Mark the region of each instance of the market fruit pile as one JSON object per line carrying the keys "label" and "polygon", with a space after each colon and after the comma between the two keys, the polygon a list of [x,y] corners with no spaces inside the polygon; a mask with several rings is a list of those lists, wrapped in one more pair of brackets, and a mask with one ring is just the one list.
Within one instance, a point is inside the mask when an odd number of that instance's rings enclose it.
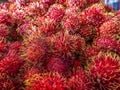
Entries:
{"label": "market fruit pile", "polygon": [[0,90],[120,90],[120,11],[115,12],[110,6],[104,5],[101,0],[8,0],[8,2],[2,3],[0,5]]}

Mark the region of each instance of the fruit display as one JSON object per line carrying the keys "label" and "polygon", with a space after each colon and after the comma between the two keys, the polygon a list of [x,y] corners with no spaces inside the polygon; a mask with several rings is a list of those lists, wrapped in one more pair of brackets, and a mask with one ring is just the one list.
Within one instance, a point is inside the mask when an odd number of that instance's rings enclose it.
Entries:
{"label": "fruit display", "polygon": [[104,5],[103,0],[7,0],[9,1],[0,4],[0,90],[120,90],[120,11],[114,11],[110,6]]}

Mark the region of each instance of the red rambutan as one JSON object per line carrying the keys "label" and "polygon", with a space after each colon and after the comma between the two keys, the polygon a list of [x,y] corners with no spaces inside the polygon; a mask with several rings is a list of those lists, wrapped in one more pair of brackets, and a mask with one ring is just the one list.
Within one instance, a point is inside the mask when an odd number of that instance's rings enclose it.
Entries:
{"label": "red rambutan", "polygon": [[3,24],[0,24],[0,37],[5,37],[9,34],[9,30],[7,25]]}
{"label": "red rambutan", "polygon": [[87,75],[86,74],[83,70],[78,70],[80,69],[76,70],[73,74],[69,79],[68,84],[70,90],[92,90],[90,86],[90,82]]}
{"label": "red rambutan", "polygon": [[23,63],[23,60],[16,54],[17,53],[13,51],[15,50],[10,50],[12,51],[9,51],[7,55],[6,54],[5,58],[2,58],[4,59],[0,61],[0,72],[6,73],[10,75],[15,74],[19,71],[19,69]]}
{"label": "red rambutan", "polygon": [[27,86],[29,86],[34,82],[39,79],[40,75],[40,71],[36,68],[33,68],[33,67],[29,69],[25,72],[24,79],[24,84]]}
{"label": "red rambutan", "polygon": [[104,7],[100,4],[97,4],[93,5],[85,9],[80,15],[80,20],[84,26],[84,24],[87,25],[85,24],[90,25],[97,27],[99,27],[105,20],[105,12]]}
{"label": "red rambutan", "polygon": [[117,18],[113,18],[105,22],[100,26],[99,31],[98,33],[103,36],[103,35],[107,36],[105,35],[109,35],[113,36],[117,34],[119,34],[120,30],[120,22]]}
{"label": "red rambutan", "polygon": [[87,2],[86,0],[66,0],[66,3],[67,7],[80,7],[78,8],[82,9],[86,6]]}
{"label": "red rambutan", "polygon": [[43,17],[42,19],[41,17],[40,24],[40,30],[43,35],[48,36],[54,34],[59,31],[60,27],[60,23],[55,21],[54,19],[51,19],[47,17]]}
{"label": "red rambutan", "polygon": [[46,53],[46,44],[44,40],[40,38],[37,38],[32,40],[28,42],[27,43],[29,44],[24,44],[23,42],[23,46],[21,48],[21,54],[25,59],[33,62],[34,64],[34,62],[37,63],[43,60],[43,58]]}
{"label": "red rambutan", "polygon": [[74,15],[75,16],[71,15],[68,15],[64,17],[63,20],[62,25],[63,23],[62,27],[66,30],[70,31],[70,32],[74,33],[80,28],[80,24],[79,19],[78,17]]}
{"label": "red rambutan", "polygon": [[15,87],[15,86],[11,77],[10,78],[7,74],[3,73],[0,72],[0,90],[16,90]]}
{"label": "red rambutan", "polygon": [[119,79],[120,75],[120,63],[119,59],[120,60],[119,56],[112,54],[110,56],[108,52],[108,54],[104,53],[100,54],[94,58],[92,63],[91,64],[90,69],[89,67],[90,77],[93,84],[93,88],[95,88],[92,90],[118,90],[120,83],[120,77]]}
{"label": "red rambutan", "polygon": [[45,73],[47,74],[40,75],[39,79],[31,84],[31,86],[26,88],[26,90],[32,90],[30,89],[35,90],[44,90],[42,89],[47,90],[65,90],[66,88],[66,82],[65,78],[64,78],[58,74],[54,73],[53,74],[49,73]]}
{"label": "red rambutan", "polygon": [[68,68],[68,64],[62,59],[58,57],[54,57],[56,56],[52,57],[51,57],[49,61],[48,60],[47,69],[51,72],[57,72],[61,74],[65,74],[67,72]]}
{"label": "red rambutan", "polygon": [[112,37],[113,36],[101,36],[103,37],[99,37],[94,40],[94,45],[95,45],[99,48],[107,51],[108,50],[109,51],[118,52],[120,42]]}
{"label": "red rambutan", "polygon": [[101,1],[102,0],[87,0],[87,4],[89,5],[97,3]]}
{"label": "red rambutan", "polygon": [[52,45],[53,50],[52,51],[53,53],[62,57],[72,57],[75,53],[79,53],[80,54],[85,48],[85,42],[83,38],[82,38],[78,35],[71,35],[67,33],[69,32],[64,31],[66,32],[60,32],[55,35],[51,38],[51,42],[49,43],[53,43],[53,47]]}
{"label": "red rambutan", "polygon": [[53,4],[49,9],[47,13],[46,12],[46,16],[47,16],[51,19],[55,20],[56,21],[61,21],[62,17],[63,18],[65,11],[64,7],[60,4]]}

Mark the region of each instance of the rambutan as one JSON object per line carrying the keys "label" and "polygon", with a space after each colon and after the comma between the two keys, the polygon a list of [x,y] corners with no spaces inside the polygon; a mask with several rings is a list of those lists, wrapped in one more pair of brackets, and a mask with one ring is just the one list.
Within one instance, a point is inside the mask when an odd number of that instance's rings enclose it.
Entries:
{"label": "rambutan", "polygon": [[68,84],[70,90],[92,90],[90,86],[90,82],[87,75],[86,74],[83,70],[78,69],[78,71],[77,69],[69,79]]}
{"label": "rambutan", "polygon": [[80,7],[78,8],[82,9],[86,6],[87,2],[86,0],[66,0],[66,6],[69,7]]}
{"label": "rambutan", "polygon": [[70,57],[71,57],[76,53],[80,54],[81,53],[82,53],[85,48],[85,43],[84,39],[77,35],[71,35],[67,32],[66,31],[64,32],[60,32],[55,35],[51,38],[51,42],[49,43],[53,43],[53,47],[52,45],[53,50],[52,51],[53,53],[62,57],[67,57],[65,58]]}
{"label": "rambutan", "polygon": [[16,90],[14,83],[11,77],[10,78],[7,74],[3,73],[0,72],[0,90]]}
{"label": "rambutan", "polygon": [[61,58],[57,57],[53,56],[55,57],[51,57],[49,61],[48,60],[47,69],[51,72],[57,72],[61,74],[65,74],[66,73],[68,69],[68,64]]}
{"label": "rambutan", "polygon": [[89,26],[85,25],[83,27],[82,25],[78,31],[78,33],[79,33],[81,37],[85,38],[86,41],[92,40],[95,36],[96,38],[97,32],[96,28],[92,27],[94,26]]}
{"label": "rambutan", "polygon": [[40,38],[37,38],[32,40],[28,42],[26,43],[28,44],[24,44],[23,42],[23,46],[21,48],[21,56],[23,56],[26,60],[31,61],[34,63],[37,63],[42,61],[44,56],[46,53],[46,44],[44,40]]}
{"label": "rambutan", "polygon": [[120,42],[112,37],[113,36],[101,36],[103,37],[99,37],[94,40],[94,45],[95,45],[99,48],[106,51],[111,51],[119,53],[118,52]]}
{"label": "rambutan", "polygon": [[108,54],[104,53],[101,53],[93,59],[93,61],[90,66],[89,69],[90,76],[92,83],[94,89],[92,90],[118,90],[120,83],[120,77],[119,79],[120,75],[120,65],[119,56],[118,56],[114,54],[106,53]]}
{"label": "rambutan", "polygon": [[54,73],[53,74],[49,73],[45,73],[45,74],[40,75],[39,79],[31,84],[31,86],[26,88],[26,90],[32,90],[30,89],[35,90],[44,90],[42,89],[47,90],[65,90],[67,85],[66,84],[66,79],[61,76],[61,75]]}
{"label": "rambutan", "polygon": [[87,4],[89,5],[97,3],[101,1],[102,0],[87,0]]}
{"label": "rambutan", "polygon": [[40,24],[40,30],[42,34],[46,36],[50,36],[50,35],[54,34],[59,31],[60,27],[60,23],[55,21],[54,19],[51,19],[47,17],[42,17],[44,18],[41,18],[39,22]]}
{"label": "rambutan", "polygon": [[64,28],[64,29],[69,31],[73,33],[74,33],[80,28],[80,24],[79,19],[77,16],[73,15],[68,15],[64,17],[63,20],[62,25],[63,23],[62,28]]}
{"label": "rambutan", "polygon": [[0,31],[0,37],[5,37],[9,34],[9,30],[7,25],[3,24],[0,24],[0,28],[1,26]]}
{"label": "rambutan", "polygon": [[97,27],[99,27],[105,20],[105,12],[104,7],[100,4],[96,4],[94,5],[93,5],[85,9],[80,15],[80,20],[83,25],[86,24],[84,25],[88,24],[86,25],[91,25]]}
{"label": "rambutan", "polygon": [[113,36],[117,34],[119,34],[120,28],[120,20],[119,22],[118,18],[113,18],[105,22],[100,26],[99,31],[98,33],[103,36],[104,34],[105,36],[108,35]]}
{"label": "rambutan", "polygon": [[2,58],[4,59],[0,61],[0,72],[6,73],[10,75],[15,74],[19,71],[19,69],[23,63],[23,60],[16,54],[16,50],[14,53],[14,50],[10,50],[6,56],[4,57],[6,58]]}
{"label": "rambutan", "polygon": [[46,12],[46,16],[47,16],[51,19],[55,20],[56,21],[61,21],[62,17],[63,18],[65,11],[64,7],[60,4],[53,4],[49,9],[47,13]]}
{"label": "rambutan", "polygon": [[34,82],[39,79],[40,75],[40,71],[36,68],[32,68],[28,69],[25,73],[24,78],[24,82],[25,86],[29,86]]}

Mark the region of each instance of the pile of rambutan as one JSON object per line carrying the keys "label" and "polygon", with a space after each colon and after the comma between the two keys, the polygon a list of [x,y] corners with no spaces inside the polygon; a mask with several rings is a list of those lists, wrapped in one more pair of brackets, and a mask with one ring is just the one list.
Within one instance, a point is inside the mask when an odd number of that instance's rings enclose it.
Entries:
{"label": "pile of rambutan", "polygon": [[102,0],[7,0],[9,1],[0,4],[0,90],[120,90],[120,11],[114,11],[110,6],[104,5]]}

